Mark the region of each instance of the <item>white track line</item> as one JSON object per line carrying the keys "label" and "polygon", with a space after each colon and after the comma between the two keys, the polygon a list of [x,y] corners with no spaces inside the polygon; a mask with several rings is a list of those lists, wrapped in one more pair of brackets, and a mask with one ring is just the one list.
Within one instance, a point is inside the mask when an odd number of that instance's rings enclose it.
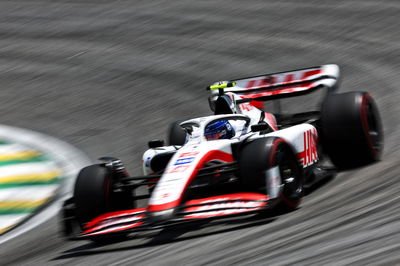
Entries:
{"label": "white track line", "polygon": [[0,166],[0,181],[2,177],[3,178],[11,176],[22,175],[35,174],[39,174],[48,172],[53,171],[60,171],[60,168],[58,168],[55,162],[49,161],[47,162],[38,162],[30,163],[18,164],[14,165]]}
{"label": "white track line", "polygon": [[0,201],[35,201],[44,199],[52,197],[60,185],[56,184],[53,184],[51,185],[38,185],[26,187],[16,187],[1,189],[0,192]]}
{"label": "white track line", "polygon": [[16,214],[2,215],[0,217],[0,225],[1,223],[3,227],[1,228],[5,228],[11,226],[12,226],[18,223],[28,216],[29,215],[31,215],[28,213],[24,213],[20,214]]}
{"label": "white track line", "polygon": [[1,144],[0,147],[0,154],[3,155],[18,153],[23,152],[30,151],[33,149],[28,149],[28,147],[21,145],[17,143],[12,143],[10,144]]}

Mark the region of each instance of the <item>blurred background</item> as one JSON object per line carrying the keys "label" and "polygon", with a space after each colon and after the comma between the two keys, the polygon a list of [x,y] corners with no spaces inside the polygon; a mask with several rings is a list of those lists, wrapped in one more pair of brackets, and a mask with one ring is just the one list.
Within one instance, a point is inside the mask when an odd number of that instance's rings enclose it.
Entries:
{"label": "blurred background", "polygon": [[[104,247],[96,247],[87,242],[67,242],[61,238],[56,217],[33,231],[1,245],[0,264],[31,265],[120,265],[205,265],[250,265],[393,264],[400,263],[399,162],[400,64],[400,2],[396,0],[375,1],[369,0],[323,1],[209,1],[205,0],[167,1],[38,0],[34,1],[0,1],[0,123],[30,129],[56,137],[74,145],[93,159],[106,155],[122,158],[131,174],[140,174],[141,157],[149,139],[164,138],[169,122],[210,114],[205,87],[215,81],[289,70],[330,63],[339,64],[342,72],[341,91],[364,90],[372,94],[380,109],[385,131],[385,150],[382,161],[369,167],[340,174],[334,180],[305,198],[299,210],[255,226],[239,222],[217,225],[208,229],[191,230],[163,235],[161,241],[147,239],[133,240]],[[310,107],[308,101],[295,101],[294,109],[306,109]]]}

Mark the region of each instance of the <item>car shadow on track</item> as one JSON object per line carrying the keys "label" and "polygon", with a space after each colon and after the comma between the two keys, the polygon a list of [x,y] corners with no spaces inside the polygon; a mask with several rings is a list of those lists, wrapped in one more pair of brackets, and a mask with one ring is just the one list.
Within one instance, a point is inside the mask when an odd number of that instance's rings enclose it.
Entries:
{"label": "car shadow on track", "polygon": [[213,235],[249,228],[266,224],[276,220],[281,213],[271,213],[267,214],[257,214],[247,215],[247,217],[240,216],[231,218],[227,218],[219,220],[209,220],[199,221],[178,226],[161,229],[155,232],[150,232],[138,233],[124,241],[106,245],[101,245],[90,242],[86,242],[82,245],[65,251],[59,256],[51,259],[53,261],[76,257],[85,256],[136,249],[161,245]]}

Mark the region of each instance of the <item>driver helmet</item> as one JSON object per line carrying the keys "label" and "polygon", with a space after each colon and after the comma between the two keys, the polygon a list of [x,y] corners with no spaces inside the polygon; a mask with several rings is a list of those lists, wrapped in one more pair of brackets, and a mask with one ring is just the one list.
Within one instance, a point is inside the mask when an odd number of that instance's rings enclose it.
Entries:
{"label": "driver helmet", "polygon": [[205,137],[207,140],[228,139],[229,139],[235,136],[235,131],[231,124],[226,120],[222,120],[209,124],[205,129]]}

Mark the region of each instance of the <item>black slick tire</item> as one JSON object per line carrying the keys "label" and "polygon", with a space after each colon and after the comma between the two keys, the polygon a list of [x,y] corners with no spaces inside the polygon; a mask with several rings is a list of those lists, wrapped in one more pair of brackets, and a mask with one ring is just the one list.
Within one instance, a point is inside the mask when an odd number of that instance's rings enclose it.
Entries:
{"label": "black slick tire", "polygon": [[239,157],[240,178],[243,185],[250,190],[258,192],[266,192],[266,171],[271,168],[278,167],[279,173],[281,180],[281,189],[275,209],[283,209],[288,211],[296,209],[299,205],[302,197],[304,193],[303,188],[303,175],[302,170],[291,147],[286,141],[281,138],[273,137],[258,139],[247,144],[242,150]]}
{"label": "black slick tire", "polygon": [[373,99],[367,92],[349,92],[340,94],[328,94],[322,105],[321,112],[322,143],[324,151],[330,158],[333,164],[340,169],[347,169],[362,166],[379,160],[383,149],[383,132],[379,112]]}
{"label": "black slick tire", "polygon": [[[75,185],[74,193],[75,211],[77,220],[82,229],[86,223],[98,216],[107,212],[115,211],[127,206],[121,207],[121,201],[123,200],[129,203],[129,198],[123,195],[114,195],[112,192],[112,186],[113,180],[110,171],[103,164],[98,164],[84,167],[78,175]],[[90,240],[100,245],[109,244],[115,242],[121,241],[126,239],[126,234],[122,233],[118,235],[101,235],[88,237]]]}
{"label": "black slick tire", "polygon": [[81,225],[83,225],[95,217],[108,211],[111,209],[111,199],[110,201],[112,180],[109,171],[105,166],[98,164],[84,167],[78,175],[75,185],[74,192],[75,211],[77,219]]}

